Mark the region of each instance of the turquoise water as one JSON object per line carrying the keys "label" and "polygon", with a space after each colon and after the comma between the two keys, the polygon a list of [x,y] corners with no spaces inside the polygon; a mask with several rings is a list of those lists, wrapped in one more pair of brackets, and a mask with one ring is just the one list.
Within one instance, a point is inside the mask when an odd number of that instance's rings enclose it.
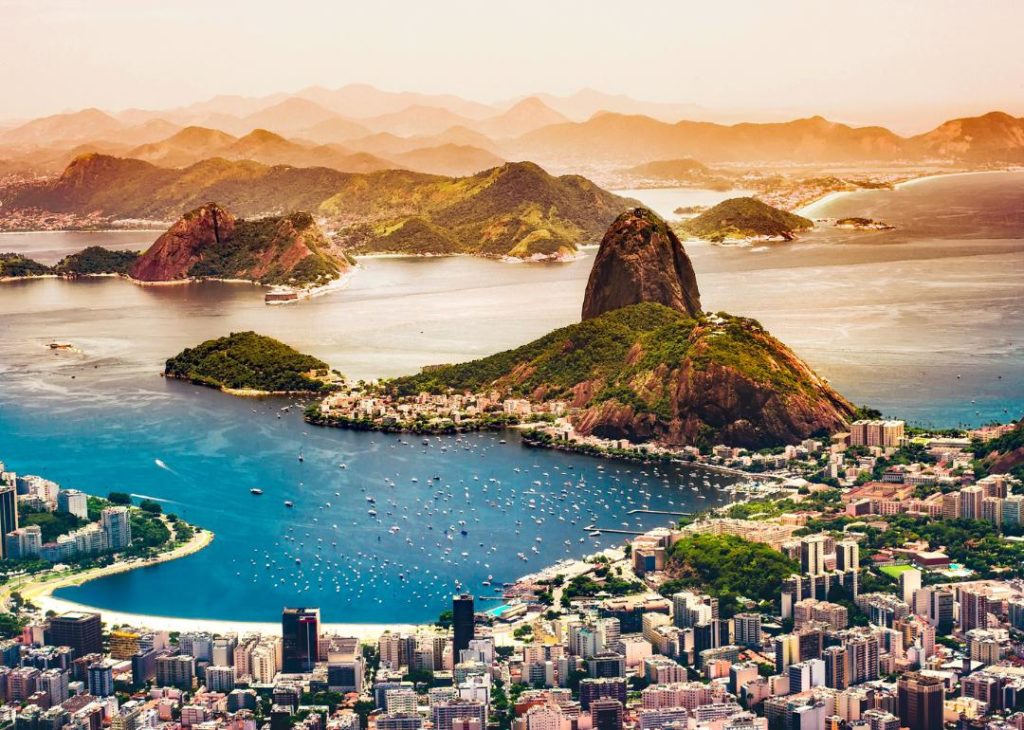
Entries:
{"label": "turquoise water", "polygon": [[[435,617],[457,584],[480,593],[489,574],[498,584],[567,556],[579,556],[621,538],[586,538],[585,526],[640,528],[666,523],[667,518],[627,513],[643,506],[689,512],[725,498],[686,472],[659,474],[647,467],[522,448],[513,435],[472,435],[461,440],[406,438],[310,428],[279,400],[251,402],[159,378],[163,360],[188,345],[232,331],[255,329],[323,358],[354,378],[409,373],[426,364],[464,360],[512,347],[578,318],[591,258],[544,267],[455,258],[367,260],[345,290],[291,307],[265,307],[257,287],[213,283],[171,287],[140,287],[118,280],[17,282],[0,285],[0,459],[17,472],[43,474],[65,485],[100,494],[115,490],[163,499],[166,508],[218,533],[211,547],[188,558],[61,591],[63,597],[104,608],[175,616],[274,620],[285,603],[319,604],[330,622],[420,621]],[[850,398],[915,422],[949,425],[1019,417],[1024,411],[1024,311],[1020,301],[1024,276],[1024,174],[953,178],[847,197],[815,215],[865,214],[897,224],[889,234],[818,231],[793,244],[737,250],[690,244],[705,307],[756,317]],[[0,250],[30,249],[62,254],[57,234],[0,237]],[[54,352],[45,347],[52,339],[70,342],[79,352]]]}

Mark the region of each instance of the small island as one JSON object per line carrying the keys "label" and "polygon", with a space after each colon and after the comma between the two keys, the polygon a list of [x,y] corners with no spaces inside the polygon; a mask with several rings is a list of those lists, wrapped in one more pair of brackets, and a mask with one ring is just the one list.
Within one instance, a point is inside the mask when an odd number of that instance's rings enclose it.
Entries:
{"label": "small island", "polygon": [[188,348],[166,361],[164,376],[214,388],[230,394],[251,396],[297,394],[323,394],[333,389],[340,378],[321,360],[301,353],[276,339],[248,331],[206,341],[193,348]]}
{"label": "small island", "polygon": [[795,240],[797,232],[813,228],[813,222],[806,218],[771,206],[755,198],[741,197],[726,200],[694,218],[679,225],[678,230],[689,236],[717,243],[736,242],[754,240]]}
{"label": "small island", "polygon": [[127,275],[139,257],[139,252],[133,251],[119,251],[111,250],[98,246],[90,246],[74,254],[66,256],[53,267],[54,273],[65,276]]}
{"label": "small island", "polygon": [[51,274],[50,268],[19,253],[0,253],[0,280],[41,276]]}
{"label": "small island", "polygon": [[896,227],[887,223],[864,217],[849,217],[835,220],[834,227],[852,230],[874,230],[879,231],[890,230],[894,230]]}

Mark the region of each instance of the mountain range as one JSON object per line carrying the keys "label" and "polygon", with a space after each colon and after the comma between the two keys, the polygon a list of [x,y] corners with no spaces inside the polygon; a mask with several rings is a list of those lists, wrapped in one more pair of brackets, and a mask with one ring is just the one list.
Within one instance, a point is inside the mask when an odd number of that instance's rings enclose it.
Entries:
{"label": "mountain range", "polygon": [[[816,117],[781,122],[724,124],[708,121],[708,111],[694,105],[649,103],[588,90],[566,97],[539,94],[490,105],[444,95],[386,92],[364,85],[352,85],[333,90],[315,87],[292,94],[277,94],[260,98],[224,96],[173,110],[128,110],[112,114],[93,108],[31,120],[0,131],[0,171],[53,174],[82,151],[131,156],[139,147],[170,144],[177,132],[198,126],[244,140],[255,131],[272,133],[301,149],[277,156],[277,162],[305,167],[311,157],[323,156],[323,166],[362,171],[381,165],[448,174],[477,172],[458,165],[466,150],[451,159],[443,148],[420,156],[439,165],[427,170],[395,155],[450,145],[476,147],[501,160],[529,159],[556,170],[579,170],[581,163],[628,165],[689,158],[705,163],[844,163],[931,161],[971,164],[1012,163],[1024,161],[1024,120],[1001,112],[950,120],[923,134],[905,138],[881,126],[856,127]],[[158,164],[188,164],[204,157],[204,143],[164,156]],[[215,153],[230,159],[243,159],[230,150]],[[381,159],[352,157],[362,152]],[[269,163],[271,158],[249,158]]]}
{"label": "mountain range", "polygon": [[633,201],[611,194],[582,176],[552,176],[533,163],[507,163],[470,176],[446,177],[395,169],[364,173],[348,173],[324,167],[270,166],[246,160],[206,159],[178,170],[139,160],[89,153],[74,160],[59,177],[0,191],[6,210],[42,210],[56,213],[93,214],[110,221],[126,219],[168,221],[213,199],[239,216],[284,215],[302,209],[330,222],[345,246],[357,252],[468,253],[522,258],[571,255],[579,243],[597,239],[611,220]]}

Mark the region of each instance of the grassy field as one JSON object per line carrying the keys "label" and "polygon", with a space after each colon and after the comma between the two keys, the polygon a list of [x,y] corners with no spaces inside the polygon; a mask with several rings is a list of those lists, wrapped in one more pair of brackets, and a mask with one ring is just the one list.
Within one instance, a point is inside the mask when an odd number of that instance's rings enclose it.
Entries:
{"label": "grassy field", "polygon": [[914,566],[907,564],[902,565],[881,566],[879,570],[895,580],[898,580],[900,575],[908,570],[914,569]]}

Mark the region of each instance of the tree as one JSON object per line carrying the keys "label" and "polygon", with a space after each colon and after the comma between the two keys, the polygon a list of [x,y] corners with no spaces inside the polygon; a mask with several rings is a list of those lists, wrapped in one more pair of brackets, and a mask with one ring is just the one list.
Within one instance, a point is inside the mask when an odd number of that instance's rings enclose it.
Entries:
{"label": "tree", "polygon": [[158,515],[162,513],[162,506],[154,500],[148,499],[144,499],[140,502],[139,506],[142,510],[155,515]]}
{"label": "tree", "polygon": [[110,492],[108,495],[108,500],[111,504],[118,505],[131,505],[132,501],[130,494],[122,492]]}

